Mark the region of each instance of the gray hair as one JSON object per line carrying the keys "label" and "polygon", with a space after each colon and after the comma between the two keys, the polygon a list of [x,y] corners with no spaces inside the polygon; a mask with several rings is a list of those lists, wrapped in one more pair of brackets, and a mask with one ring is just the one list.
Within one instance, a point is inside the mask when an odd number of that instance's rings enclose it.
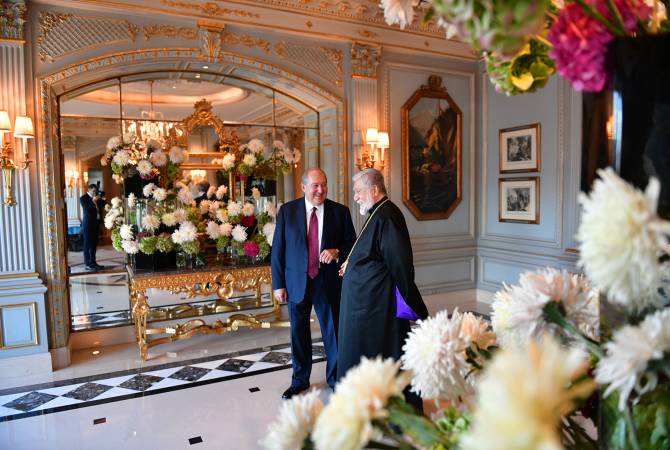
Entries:
{"label": "gray hair", "polygon": [[373,168],[369,168],[361,171],[355,174],[352,179],[355,184],[359,179],[365,187],[369,189],[376,186],[382,194],[387,194],[385,186],[383,174],[379,171]]}
{"label": "gray hair", "polygon": [[317,167],[311,167],[306,169],[303,173],[301,177],[301,183],[306,186],[308,185],[309,180],[308,180],[310,172],[317,171],[322,173],[326,179],[327,182],[327,176],[326,174],[321,168]]}

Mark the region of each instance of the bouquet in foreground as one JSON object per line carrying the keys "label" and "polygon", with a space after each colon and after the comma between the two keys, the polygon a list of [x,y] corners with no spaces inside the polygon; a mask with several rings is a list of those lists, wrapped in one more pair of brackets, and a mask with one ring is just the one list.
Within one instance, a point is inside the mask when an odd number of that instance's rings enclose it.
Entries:
{"label": "bouquet in foreground", "polygon": [[[666,308],[670,271],[668,248],[670,223],[656,216],[659,182],[653,179],[644,193],[634,188],[609,169],[601,172],[592,192],[579,198],[583,208],[578,236],[584,275],[551,268],[522,274],[517,285],[504,285],[493,300],[491,323],[471,313],[443,312],[418,323],[407,339],[401,361],[364,359],[341,380],[327,405],[322,404],[317,390],[287,401],[261,444],[270,450],[289,449],[347,450],[364,448],[489,450],[494,449],[670,449],[670,308]],[[419,413],[403,401],[402,392],[406,386],[424,398],[429,415]],[[617,312],[600,317],[601,310]]]}

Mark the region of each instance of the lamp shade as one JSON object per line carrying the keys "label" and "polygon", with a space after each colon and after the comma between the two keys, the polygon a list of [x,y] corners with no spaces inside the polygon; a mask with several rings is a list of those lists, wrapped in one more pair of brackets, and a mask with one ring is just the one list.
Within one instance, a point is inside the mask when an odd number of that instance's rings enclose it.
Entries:
{"label": "lamp shade", "polygon": [[378,135],[377,146],[381,148],[387,148],[390,146],[389,143],[389,136],[387,132],[379,132]]}
{"label": "lamp shade", "polygon": [[7,111],[0,110],[0,133],[3,132],[12,132],[10,119]]}
{"label": "lamp shade", "polygon": [[355,146],[359,146],[363,144],[362,137],[362,132],[359,130],[355,130],[353,134],[353,145]]}
{"label": "lamp shade", "polygon": [[14,132],[14,136],[21,138],[34,138],[34,130],[32,121],[30,117],[24,116],[17,116],[15,120]]}
{"label": "lamp shade", "polygon": [[370,144],[371,143],[376,143],[378,139],[378,129],[376,128],[368,128],[366,134],[366,143]]}

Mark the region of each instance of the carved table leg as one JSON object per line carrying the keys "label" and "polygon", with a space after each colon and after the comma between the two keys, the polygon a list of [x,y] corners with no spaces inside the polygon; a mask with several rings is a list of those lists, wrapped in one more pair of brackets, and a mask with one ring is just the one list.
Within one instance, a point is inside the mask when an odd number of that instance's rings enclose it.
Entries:
{"label": "carved table leg", "polygon": [[133,303],[133,308],[132,312],[135,323],[136,336],[141,358],[144,362],[147,358],[147,352],[148,348],[147,343],[147,318],[149,311],[149,307],[145,290],[136,289],[133,285],[131,288],[131,295]]}

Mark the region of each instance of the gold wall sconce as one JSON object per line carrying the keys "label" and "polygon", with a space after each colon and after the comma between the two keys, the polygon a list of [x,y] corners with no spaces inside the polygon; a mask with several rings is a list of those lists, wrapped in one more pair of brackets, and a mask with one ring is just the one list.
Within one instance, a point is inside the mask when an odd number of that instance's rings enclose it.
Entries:
{"label": "gold wall sconce", "polygon": [[356,164],[360,170],[371,168],[376,168],[383,172],[385,160],[385,150],[389,148],[389,135],[385,132],[380,132],[375,128],[370,128],[366,130],[365,139],[365,145],[363,145],[362,133],[359,131],[355,131],[353,141],[354,147],[362,147],[356,158]]}
{"label": "gold wall sconce", "polygon": [[[0,143],[1,147],[0,156],[0,170],[1,168],[4,184],[4,204],[8,206],[15,206],[16,202],[13,197],[13,176],[15,170],[23,170],[27,169],[30,163],[28,150],[26,139],[34,138],[34,130],[32,121],[29,117],[23,116],[17,116],[15,119],[14,129],[12,130],[11,123],[8,112],[0,109]],[[21,138],[23,142],[23,149],[22,155],[15,155],[11,140],[4,144],[4,133],[13,134],[14,138]],[[12,159],[13,155],[17,157]]]}
{"label": "gold wall sconce", "polygon": [[80,174],[78,170],[74,169],[75,170],[67,170],[66,173],[66,180],[67,186],[70,191],[71,194],[74,194],[74,187],[78,188],[79,186],[79,182]]}

